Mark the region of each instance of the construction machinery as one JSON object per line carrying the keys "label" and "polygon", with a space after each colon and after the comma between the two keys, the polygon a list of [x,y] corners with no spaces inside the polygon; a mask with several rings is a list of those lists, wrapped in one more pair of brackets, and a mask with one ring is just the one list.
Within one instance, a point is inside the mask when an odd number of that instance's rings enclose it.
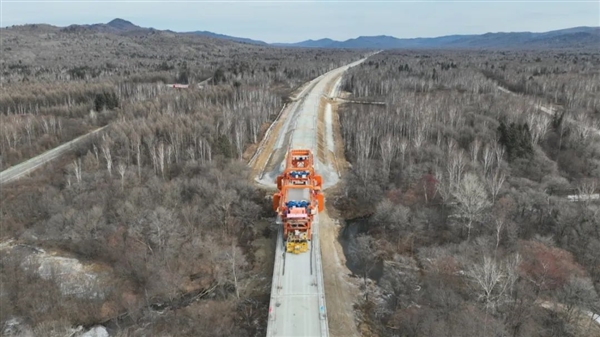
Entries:
{"label": "construction machinery", "polygon": [[277,187],[279,191],[273,195],[273,209],[278,213],[278,223],[283,226],[283,240],[287,252],[296,254],[306,252],[312,237],[312,225],[315,215],[324,209],[324,198],[321,192],[322,180],[321,176],[315,174],[313,153],[309,150],[290,150],[287,155],[284,171],[276,179]]}
{"label": "construction machinery", "polygon": [[286,157],[286,161],[284,171],[278,176],[276,181],[278,189],[281,191],[284,180],[287,180],[289,183],[297,185],[308,185],[313,184],[320,189],[322,182],[322,177],[319,175],[315,175],[314,166],[314,159],[310,150],[290,150]]}

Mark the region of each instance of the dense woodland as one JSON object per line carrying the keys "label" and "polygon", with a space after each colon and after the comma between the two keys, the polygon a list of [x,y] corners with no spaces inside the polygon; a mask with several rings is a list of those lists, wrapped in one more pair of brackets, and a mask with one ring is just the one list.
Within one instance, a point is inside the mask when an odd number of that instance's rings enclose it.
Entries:
{"label": "dense woodland", "polygon": [[[336,205],[346,220],[346,229],[357,233],[359,238],[350,240],[347,254],[356,274],[364,278],[360,323],[367,336],[598,336],[599,329],[585,312],[600,313],[600,217],[595,202],[569,202],[565,194],[595,193],[600,170],[600,140],[595,124],[600,105],[600,57],[599,53],[507,52],[389,52],[379,53],[346,74],[343,85],[355,100],[382,101],[387,105],[346,104],[341,108],[340,117],[347,159],[353,164]],[[499,85],[522,95],[515,95],[499,90]],[[535,104],[556,109],[542,111]]]}
{"label": "dense woodland", "polygon": [[[325,71],[361,58],[359,51],[269,48],[202,37],[149,31],[118,35],[91,31],[82,27],[57,28],[38,24],[0,30],[5,57],[1,61],[3,90],[0,94],[0,169],[4,169],[106,124],[107,130],[83,143],[76,151],[24,183],[2,187],[0,241],[0,327],[5,335],[70,336],[76,326],[106,325],[113,336],[257,336],[265,334],[272,267],[272,216],[269,199],[248,180],[247,159],[291,91]],[[365,336],[597,336],[599,331],[584,311],[600,313],[600,217],[594,202],[568,202],[565,194],[593,193],[600,175],[599,139],[595,127],[600,109],[600,55],[596,52],[427,52],[391,51],[378,54],[346,74],[342,85],[355,100],[386,102],[382,105],[345,104],[339,110],[347,160],[351,163],[334,206],[345,219],[344,233],[352,233],[346,248],[347,258],[364,285],[357,309],[357,323]],[[165,87],[166,83],[190,83],[187,91]]]}
{"label": "dense woodland", "polygon": [[[111,336],[256,336],[265,334],[272,265],[271,209],[265,193],[252,184],[244,159],[248,159],[250,146],[258,141],[282,107],[288,94],[306,81],[340,65],[359,59],[361,52],[271,49],[198,37],[142,37],[142,42],[155,38],[169,48],[156,48],[156,43],[136,42],[136,55],[106,56],[109,50],[125,53],[128,48],[100,48],[101,55],[88,54],[87,45],[106,40],[110,44],[133,44],[137,37],[63,31],[41,26],[2,30],[2,39],[9,56],[3,63],[4,89],[0,96],[3,129],[0,150],[5,168],[95,128],[108,124],[108,128],[79,146],[75,153],[33,177],[31,182],[2,187],[2,243],[13,239],[0,250],[2,293],[0,300],[0,325],[5,334],[30,333],[36,336],[63,336],[74,327],[102,324],[110,328]],[[53,60],[40,60],[35,47],[40,40],[63,45]],[[191,88],[180,90],[164,87],[165,83],[189,83]],[[81,278],[86,280],[81,288],[70,284]],[[38,55],[20,62],[17,55]],[[193,48],[181,57],[180,48]]]}
{"label": "dense woodland", "polygon": [[[291,90],[327,71],[357,59],[361,53],[346,51],[294,50],[279,48],[270,48],[196,36],[177,35],[156,31],[126,35],[100,33],[82,28],[60,28],[43,25],[28,25],[2,30],[2,41],[7,57],[1,61],[2,81],[5,90],[0,94],[0,127],[3,135],[0,141],[0,169],[5,169],[96,128],[129,114],[125,120],[131,121],[138,116],[159,112],[166,115],[182,112],[189,118],[198,111],[221,120],[215,138],[227,133],[233,142],[235,132],[239,132],[238,153],[246,139],[256,142],[260,127],[276,114]],[[163,85],[172,83],[189,84],[192,89],[179,100],[181,94]],[[244,114],[243,119],[232,117],[240,114]]]}

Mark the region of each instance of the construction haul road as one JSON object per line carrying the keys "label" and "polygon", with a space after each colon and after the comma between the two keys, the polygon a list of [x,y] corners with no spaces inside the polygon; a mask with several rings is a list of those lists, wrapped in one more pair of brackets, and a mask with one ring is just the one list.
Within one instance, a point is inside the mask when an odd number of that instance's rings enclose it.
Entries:
{"label": "construction haul road", "polygon": [[[282,226],[279,227],[276,249],[267,332],[267,336],[287,337],[292,336],[329,336],[319,236],[319,216],[316,214],[312,227],[313,232],[309,252],[299,254],[285,253],[282,236]],[[275,179],[284,169],[286,152],[291,149],[308,149],[317,154],[317,119],[322,96],[332,94],[327,92],[328,86],[333,85],[332,92],[336,90],[340,83],[339,79],[348,68],[358,65],[366,59],[363,59],[353,63],[333,70],[311,81],[298,97],[299,99],[290,105],[282,128],[263,171],[257,178],[257,182],[270,186],[275,186]],[[315,157],[315,171],[323,177],[323,188],[334,185],[338,180],[338,174],[332,163],[323,163]],[[331,132],[331,125],[326,130]]]}

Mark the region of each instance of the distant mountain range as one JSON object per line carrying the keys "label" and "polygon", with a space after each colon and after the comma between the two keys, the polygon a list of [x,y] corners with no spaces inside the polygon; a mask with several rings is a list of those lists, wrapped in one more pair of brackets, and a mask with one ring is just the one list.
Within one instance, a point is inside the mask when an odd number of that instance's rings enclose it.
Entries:
{"label": "distant mountain range", "polygon": [[524,32],[496,33],[489,33],[478,35],[453,35],[431,38],[397,38],[390,36],[362,36],[344,41],[337,41],[329,39],[311,40],[291,44],[279,43],[272,45],[290,47],[341,48],[390,49],[463,49],[467,48],[472,49],[510,49],[515,48],[519,49],[526,48],[570,48],[593,47],[600,48],[600,27],[576,27],[572,28],[539,33]]}
{"label": "distant mountain range", "polygon": [[[180,32],[166,31],[175,34],[197,35],[257,45],[287,47],[318,48],[376,49],[520,49],[573,48],[595,48],[600,49],[600,27],[576,27],[540,33],[524,32],[507,32],[489,33],[477,35],[452,35],[430,38],[398,38],[384,35],[376,36],[363,36],[343,41],[338,41],[326,38],[317,40],[308,40],[296,43],[275,43],[269,44],[265,42],[241,37],[235,37],[206,31]],[[106,24],[74,25],[63,28],[63,30],[91,29],[100,32],[113,33],[127,35],[157,30],[150,28],[144,28],[122,19],[115,19]]]}

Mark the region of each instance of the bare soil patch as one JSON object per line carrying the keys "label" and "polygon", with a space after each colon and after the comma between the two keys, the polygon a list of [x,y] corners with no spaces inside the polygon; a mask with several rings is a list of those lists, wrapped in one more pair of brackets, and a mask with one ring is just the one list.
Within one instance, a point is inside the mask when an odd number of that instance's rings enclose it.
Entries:
{"label": "bare soil patch", "polygon": [[334,140],[335,151],[333,159],[336,167],[341,174],[347,169],[349,168],[349,164],[346,160],[345,155],[345,151],[340,123],[340,119],[339,110],[340,103],[335,102],[331,102],[332,116],[332,128]]}
{"label": "bare soil patch", "polygon": [[341,337],[360,336],[356,327],[355,316],[353,305],[357,298],[355,294],[359,294],[358,285],[354,284],[349,276],[350,272],[345,265],[345,257],[341,245],[337,239],[338,235],[339,227],[334,220],[329,217],[327,210],[319,214],[319,228],[321,244],[324,273],[324,281],[326,301],[330,334],[333,337]]}
{"label": "bare soil patch", "polygon": [[325,109],[326,103],[324,98],[321,98],[319,105],[319,110],[317,120],[317,156],[320,161],[326,164],[328,159],[326,154],[327,150],[326,137],[325,114]]}

